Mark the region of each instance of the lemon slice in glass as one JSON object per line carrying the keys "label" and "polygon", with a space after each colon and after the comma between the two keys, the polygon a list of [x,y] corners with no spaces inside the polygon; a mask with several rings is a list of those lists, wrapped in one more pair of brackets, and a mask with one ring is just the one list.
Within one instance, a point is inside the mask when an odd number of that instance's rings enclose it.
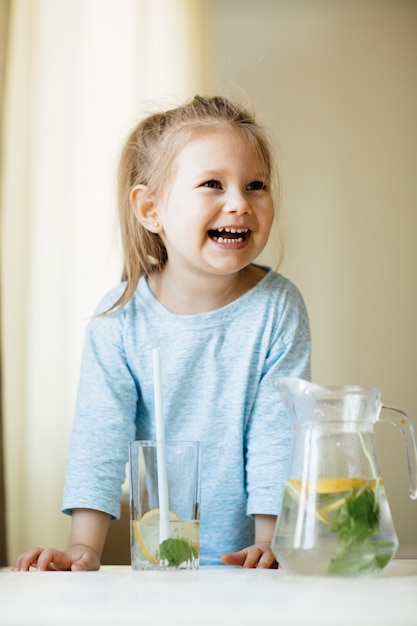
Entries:
{"label": "lemon slice in glass", "polygon": [[[152,563],[155,564],[159,561],[159,547],[160,543],[159,530],[159,524],[160,514],[159,509],[152,509],[144,514],[142,518],[133,522],[134,535],[144,557]],[[181,522],[180,518],[173,512],[169,510],[169,518],[170,522]]]}

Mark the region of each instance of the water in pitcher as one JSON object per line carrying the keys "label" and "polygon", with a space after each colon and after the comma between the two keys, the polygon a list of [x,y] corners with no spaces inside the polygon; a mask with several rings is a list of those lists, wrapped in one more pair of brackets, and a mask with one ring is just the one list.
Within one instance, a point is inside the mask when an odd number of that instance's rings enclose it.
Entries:
{"label": "water in pitcher", "polygon": [[383,569],[393,556],[398,546],[398,541],[391,525],[386,523],[390,518],[384,487],[380,479],[325,478],[310,483],[295,479],[286,480],[282,509],[271,549],[278,552],[281,565],[290,573],[322,575],[344,575],[373,574]]}

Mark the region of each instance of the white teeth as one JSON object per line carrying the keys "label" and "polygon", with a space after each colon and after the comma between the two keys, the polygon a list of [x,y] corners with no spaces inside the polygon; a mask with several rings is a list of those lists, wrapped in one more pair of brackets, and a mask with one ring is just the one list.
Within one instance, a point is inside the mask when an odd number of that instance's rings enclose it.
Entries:
{"label": "white teeth", "polygon": [[[220,243],[231,244],[242,243],[246,239],[243,237],[229,238],[225,236],[220,235],[220,233],[241,234],[245,234],[245,235],[249,232],[249,228],[240,228],[242,229],[237,228],[225,227],[226,228],[213,229],[211,237],[216,241]],[[219,234],[217,237],[215,234],[216,230]]]}
{"label": "white teeth", "polygon": [[[229,239],[221,237],[217,237],[219,238],[214,238],[220,243],[225,243],[227,244],[239,242],[243,242],[243,238],[239,238]],[[231,232],[233,232],[232,230]]]}

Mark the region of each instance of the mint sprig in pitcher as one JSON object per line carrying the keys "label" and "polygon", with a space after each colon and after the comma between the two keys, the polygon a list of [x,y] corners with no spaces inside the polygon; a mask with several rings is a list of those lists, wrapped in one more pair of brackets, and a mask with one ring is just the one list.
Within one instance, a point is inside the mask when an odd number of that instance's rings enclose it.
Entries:
{"label": "mint sprig in pitcher", "polygon": [[413,424],[401,410],[382,405],[380,388],[350,386],[324,387],[300,379],[287,377],[276,380],[275,386],[289,414],[293,435],[290,461],[281,510],[276,526],[272,544],[272,549],[278,561],[288,573],[307,575],[366,575],[378,573],[387,565],[397,551],[398,541],[377,460],[374,431],[374,423],[385,421],[397,426],[403,435],[408,462],[410,498],[417,499],[417,449]]}

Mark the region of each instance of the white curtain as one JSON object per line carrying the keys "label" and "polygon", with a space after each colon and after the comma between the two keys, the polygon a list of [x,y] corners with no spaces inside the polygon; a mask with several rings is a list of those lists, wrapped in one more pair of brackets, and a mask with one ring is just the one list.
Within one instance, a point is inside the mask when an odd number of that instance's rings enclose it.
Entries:
{"label": "white curtain", "polygon": [[79,367],[85,326],[100,297],[120,279],[121,260],[116,222],[115,189],[117,157],[125,135],[141,116],[163,103],[171,105],[205,88],[205,25],[203,0],[12,0],[5,101],[1,219],[2,325],[7,513],[9,560],[11,564],[20,552],[36,545],[66,547],[70,522],[60,511],[67,448],[73,416]]}

